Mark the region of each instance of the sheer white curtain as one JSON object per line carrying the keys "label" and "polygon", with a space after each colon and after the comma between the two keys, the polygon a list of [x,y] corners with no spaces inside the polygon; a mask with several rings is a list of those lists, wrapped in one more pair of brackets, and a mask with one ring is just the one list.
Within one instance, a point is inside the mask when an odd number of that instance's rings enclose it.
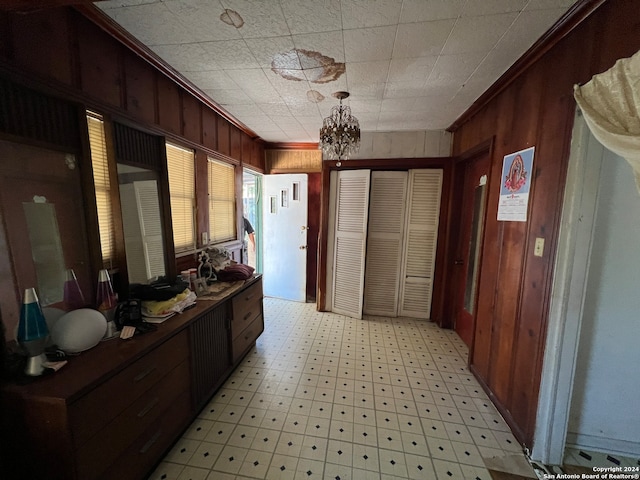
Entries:
{"label": "sheer white curtain", "polygon": [[592,133],[605,147],[627,160],[633,169],[638,190],[640,193],[640,51],[631,57],[618,60],[612,68],[600,74],[595,75],[589,82],[582,86],[576,85],[574,89],[574,96]]}

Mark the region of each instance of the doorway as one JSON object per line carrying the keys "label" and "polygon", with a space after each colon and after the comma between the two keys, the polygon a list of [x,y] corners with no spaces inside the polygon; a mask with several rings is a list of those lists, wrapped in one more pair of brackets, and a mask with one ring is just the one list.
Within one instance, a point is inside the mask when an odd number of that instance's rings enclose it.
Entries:
{"label": "doorway", "polygon": [[249,241],[248,235],[245,231],[243,235],[243,263],[250,265],[258,272],[263,272],[262,257],[262,227],[261,204],[262,176],[244,169],[243,174],[243,215],[249,222],[254,232],[254,242]]}
{"label": "doorway", "polygon": [[459,230],[454,262],[454,309],[453,314],[455,330],[468,347],[472,346],[475,323],[475,310],[481,260],[482,242],[484,232],[486,199],[487,195],[487,181],[491,164],[489,151],[460,162],[456,167],[457,173],[456,182],[461,187],[459,191],[459,204],[457,217]]}

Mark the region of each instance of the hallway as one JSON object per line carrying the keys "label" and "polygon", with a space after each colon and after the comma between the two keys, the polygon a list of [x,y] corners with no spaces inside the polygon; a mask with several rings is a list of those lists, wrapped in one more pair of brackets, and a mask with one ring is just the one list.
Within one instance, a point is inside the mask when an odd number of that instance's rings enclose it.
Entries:
{"label": "hallway", "polygon": [[405,318],[370,317],[358,320],[331,313],[317,312],[314,305],[264,298],[265,329],[256,346],[208,404],[150,477],[154,480],[220,480],[248,478],[287,479],[413,479],[492,480],[485,461],[494,469],[508,457],[512,466],[520,467],[519,474],[537,478],[525,458],[519,445],[466,366],[467,348],[454,331],[441,329],[433,323]]}

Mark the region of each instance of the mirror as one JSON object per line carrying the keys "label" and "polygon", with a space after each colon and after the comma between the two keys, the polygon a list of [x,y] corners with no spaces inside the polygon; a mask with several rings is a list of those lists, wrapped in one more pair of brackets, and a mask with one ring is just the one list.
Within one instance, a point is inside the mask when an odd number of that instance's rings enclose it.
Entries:
{"label": "mirror", "polygon": [[23,202],[23,206],[31,247],[32,256],[37,276],[37,288],[40,304],[44,306],[58,303],[63,301],[63,291],[65,267],[64,257],[58,225],[55,206],[41,201],[35,202]]}
{"label": "mirror", "polygon": [[129,283],[147,283],[155,278],[166,274],[165,257],[165,250],[163,238],[163,226],[159,196],[158,181],[158,175],[155,171],[118,163],[117,168],[126,256]]}

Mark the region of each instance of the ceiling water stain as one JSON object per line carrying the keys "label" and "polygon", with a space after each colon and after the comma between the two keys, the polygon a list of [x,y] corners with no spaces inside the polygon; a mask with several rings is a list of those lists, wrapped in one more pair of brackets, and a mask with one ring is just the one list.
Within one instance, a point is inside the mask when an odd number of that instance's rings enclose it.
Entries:
{"label": "ceiling water stain", "polygon": [[322,84],[337,80],[345,71],[345,63],[335,62],[335,59],[324,55],[318,52],[301,49],[294,49],[289,51],[275,55],[271,63],[272,71],[289,80],[300,81],[307,80],[313,83]]}
{"label": "ceiling water stain", "polygon": [[244,21],[242,17],[236,11],[228,9],[224,9],[226,10],[220,15],[220,20],[225,23],[239,29],[244,25]]}
{"label": "ceiling water stain", "polygon": [[308,100],[313,103],[318,103],[322,102],[325,98],[321,93],[315,90],[308,90],[306,94]]}

